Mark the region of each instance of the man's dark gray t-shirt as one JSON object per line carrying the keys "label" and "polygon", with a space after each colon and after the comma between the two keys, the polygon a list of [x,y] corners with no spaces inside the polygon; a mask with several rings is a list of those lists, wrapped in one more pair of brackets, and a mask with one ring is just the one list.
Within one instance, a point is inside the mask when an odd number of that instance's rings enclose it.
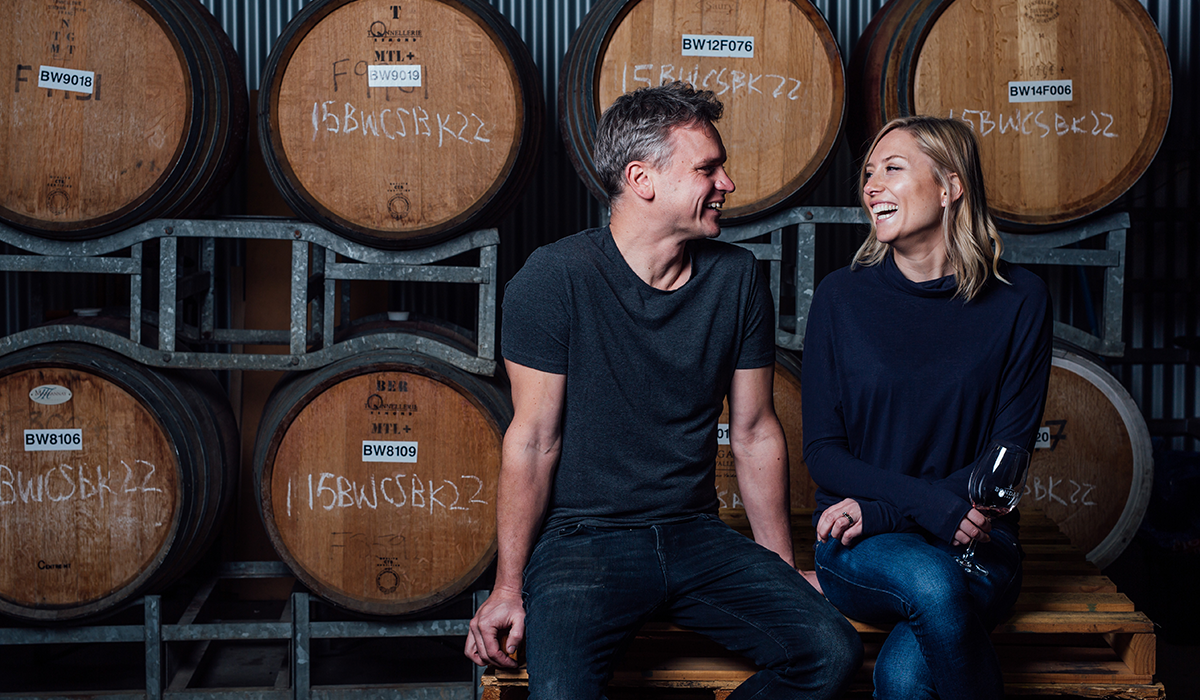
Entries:
{"label": "man's dark gray t-shirt", "polygon": [[714,486],[717,424],[735,369],[762,368],[774,362],[774,305],[756,260],[749,251],[720,241],[698,240],[688,242],[693,274],[683,286],[671,292],[655,289],[639,278],[624,260],[607,228],[587,230],[538,249],[506,287],[503,309],[502,355],[509,361],[546,372],[566,375],[562,444],[546,528],[586,520],[641,524],[666,521],[697,513],[717,513],[718,503]]}

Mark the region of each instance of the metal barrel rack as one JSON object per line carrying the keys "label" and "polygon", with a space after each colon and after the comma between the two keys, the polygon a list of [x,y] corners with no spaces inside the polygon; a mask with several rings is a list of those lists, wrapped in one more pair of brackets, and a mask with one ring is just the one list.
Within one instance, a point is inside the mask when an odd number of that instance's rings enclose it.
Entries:
{"label": "metal barrel rack", "polygon": [[[129,275],[132,318],[142,316],[143,245],[152,238],[160,241],[157,321],[159,329],[157,349],[142,343],[138,324],[131,324],[129,338],[84,327],[43,326],[0,338],[0,354],[51,340],[76,340],[108,347],[148,366],[220,369],[308,370],[373,347],[397,347],[434,355],[470,372],[491,375],[495,371],[496,269],[498,234],[495,229],[476,231],[434,247],[410,251],[384,251],[349,242],[317,226],[293,221],[237,219],[229,220],[156,220],[102,239],[80,242],[47,241],[0,225],[0,241],[34,254],[0,256],[0,271],[41,272],[91,272]],[[478,353],[475,357],[435,341],[398,334],[381,334],[334,343],[334,316],[338,303],[348,312],[348,294],[338,286],[350,280],[378,280],[464,283],[480,285],[477,312]],[[1005,234],[1005,260],[1022,264],[1103,267],[1103,320],[1092,334],[1060,321],[1055,324],[1056,335],[1090,351],[1105,355],[1121,355],[1125,246],[1129,215],[1120,212],[1056,232],[1037,234]],[[793,208],[748,225],[723,230],[720,238],[746,247],[771,266],[770,285],[778,310],[784,286],[794,291],[794,309],[780,314],[777,345],[800,351],[815,278],[817,225],[866,225],[866,213],[855,207]],[[217,239],[291,240],[290,330],[217,329],[214,325],[213,249]],[[176,351],[176,337],[201,343],[287,345],[287,355]],[[178,249],[180,239],[199,239],[201,251],[198,270],[179,270]],[[190,298],[200,300],[200,322],[196,327],[178,323],[178,302]],[[783,284],[784,231],[794,231],[794,258],[787,261],[795,276]],[[479,250],[478,266],[435,264],[471,250]],[[1103,248],[1082,248],[1079,244],[1102,237]],[[128,258],[106,257],[128,249]]]}
{"label": "metal barrel rack", "polygon": [[[1008,262],[1025,265],[1069,266],[1101,269],[1103,277],[1099,298],[1103,307],[1100,314],[1095,313],[1091,291],[1081,273],[1079,278],[1091,328],[1084,330],[1063,320],[1055,320],[1054,335],[1087,351],[1106,356],[1120,356],[1123,352],[1122,331],[1126,237],[1130,219],[1128,213],[1116,213],[1091,220],[1058,231],[1036,234],[1001,233],[1004,243],[1002,258]],[[750,250],[770,267],[770,286],[777,312],[776,345],[792,350],[802,350],[808,311],[816,284],[816,247],[819,241],[818,225],[867,226],[869,222],[866,212],[858,207],[800,207],[787,210],[750,224],[722,230],[720,239],[740,245]],[[1056,307],[1056,318],[1070,316]],[[1052,297],[1061,290],[1051,289]],[[785,280],[784,273],[793,273]]]}
{"label": "metal barrel rack", "polygon": [[[313,668],[322,661],[312,646],[321,640],[464,637],[468,630],[466,619],[401,620],[323,619],[340,616],[325,603],[300,590],[289,595],[276,619],[207,620],[205,613],[218,582],[231,579],[288,578],[292,575],[280,562],[240,562],[224,564],[218,574],[199,585],[183,612],[174,621],[166,622],[161,595],[150,595],[129,604],[129,608],[142,608],[142,624],[91,624],[62,628],[0,627],[0,645],[92,644],[138,644],[144,653],[144,689],[88,693],[88,697],[101,697],[109,700],[365,700],[477,700],[482,669],[476,669],[471,680],[443,682],[381,685],[313,685]],[[286,650],[283,663],[274,669],[274,682],[267,686],[227,688],[190,688],[190,683],[211,644],[222,642],[276,642]],[[39,700],[78,697],[76,692],[30,694],[0,693],[0,698]],[[486,595],[486,591],[471,594],[470,606],[474,610]],[[322,611],[321,619],[314,619],[314,611]]]}
{"label": "metal barrel rack", "polygon": [[[144,338],[141,323],[130,322],[128,334],[74,323],[41,325],[0,338],[0,355],[43,343],[73,341],[108,348],[148,367],[220,370],[311,370],[354,354],[378,348],[398,348],[436,357],[470,373],[491,375],[495,373],[496,283],[498,233],[495,229],[477,230],[431,247],[401,251],[381,250],[350,242],[318,226],[290,220],[239,218],[214,220],[154,220],[103,238],[85,241],[51,241],[0,225],[0,241],[22,252],[0,255],[0,271],[36,273],[95,273],[128,277],[131,318],[157,326],[157,336]],[[377,698],[391,700],[465,700],[478,697],[479,670],[462,681],[389,684],[381,687],[313,685],[314,644],[323,640],[464,637],[470,615],[480,602],[465,594],[465,619],[339,620],[337,609],[304,591],[291,593],[277,620],[254,619],[205,622],[198,617],[220,580],[292,577],[280,562],[226,562],[217,577],[200,586],[183,615],[165,622],[162,596],[150,594],[129,604],[141,608],[141,624],[84,624],[49,629],[0,623],[0,645],[99,645],[138,643],[144,650],[145,679],[139,690],[87,694],[107,698],[193,698],[197,700],[277,698]],[[382,333],[336,341],[336,317],[349,324],[351,280],[410,281],[477,285],[476,354],[426,338],[402,333]],[[219,289],[216,246],[219,241],[290,241],[289,329],[284,330],[219,327],[216,321]],[[224,690],[188,688],[191,679],[211,643],[273,641],[286,646],[286,660],[271,686]],[[230,345],[279,345],[287,349],[281,354],[232,352]],[[77,693],[9,693],[0,677],[0,697],[65,698]],[[172,649],[189,646],[182,656]]]}
{"label": "metal barrel rack", "polygon": [[[309,371],[358,352],[376,348],[401,348],[431,355],[472,373],[491,375],[495,372],[496,280],[498,233],[495,229],[478,230],[432,247],[402,251],[381,250],[350,242],[318,226],[295,221],[249,218],[210,220],[154,220],[103,238],[87,241],[51,241],[0,225],[0,241],[31,254],[0,255],[0,271],[46,273],[97,273],[129,276],[131,319],[148,319],[159,327],[155,346],[141,336],[140,324],[131,323],[128,337],[104,330],[63,324],[37,327],[0,338],[0,355],[44,342],[77,341],[106,347],[150,367]],[[345,321],[349,310],[348,283],[351,279],[475,284],[478,288],[476,356],[438,342],[397,333],[385,333],[335,342],[335,317],[339,306]],[[222,239],[291,241],[290,328],[286,330],[218,328],[215,324],[215,244]],[[287,354],[178,350],[177,338],[200,345],[285,345]],[[157,309],[145,309],[147,267],[157,262]],[[199,322],[193,325],[180,322],[179,306],[185,299],[197,303]],[[181,267],[180,245],[187,241],[198,247],[196,266]],[[440,264],[470,251],[478,251],[478,265]],[[157,261],[147,260],[143,249],[150,240],[158,243]]]}

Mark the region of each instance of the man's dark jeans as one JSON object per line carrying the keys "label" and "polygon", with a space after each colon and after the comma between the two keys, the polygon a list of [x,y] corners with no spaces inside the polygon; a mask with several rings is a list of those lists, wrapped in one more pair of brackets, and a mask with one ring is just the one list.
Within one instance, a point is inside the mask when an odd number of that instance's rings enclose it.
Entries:
{"label": "man's dark jeans", "polygon": [[698,515],[679,522],[632,528],[584,522],[543,532],[525,572],[526,646],[531,700],[587,700],[602,698],[616,656],[648,618],[663,612],[677,624],[702,633],[752,660],[762,669],[729,696],[731,700],[778,698],[837,698],[862,660],[862,646],[855,630],[804,578],[775,554],[728,527],[715,516]]}

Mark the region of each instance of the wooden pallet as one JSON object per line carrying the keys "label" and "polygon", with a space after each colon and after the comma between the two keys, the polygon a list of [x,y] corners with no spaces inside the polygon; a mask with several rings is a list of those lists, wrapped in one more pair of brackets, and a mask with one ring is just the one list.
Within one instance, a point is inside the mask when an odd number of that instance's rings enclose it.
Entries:
{"label": "wooden pallet", "polygon": [[[1165,698],[1164,687],[1155,681],[1155,636],[1152,622],[1065,538],[1054,523],[1035,509],[1023,510],[1021,536],[1026,555],[1023,589],[1012,614],[991,635],[1000,658],[1008,696],[1027,698],[1053,696],[1139,700]],[[732,654],[698,634],[667,623],[646,624],[615,671],[610,686],[612,696],[668,698],[701,697],[722,700],[757,669],[748,660]],[[491,669],[483,676],[484,700],[525,700],[529,680],[523,668],[515,670]],[[870,696],[873,662],[889,628],[852,621],[863,640],[866,659],[851,688],[850,697]],[[792,513],[796,561],[803,568],[812,568],[811,510],[798,510]],[[722,518],[743,532],[750,531],[743,513],[723,511]]]}

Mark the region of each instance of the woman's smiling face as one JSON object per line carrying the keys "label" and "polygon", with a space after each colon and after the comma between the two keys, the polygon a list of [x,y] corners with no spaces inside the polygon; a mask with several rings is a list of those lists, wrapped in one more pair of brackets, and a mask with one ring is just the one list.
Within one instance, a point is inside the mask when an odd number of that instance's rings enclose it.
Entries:
{"label": "woman's smiling face", "polygon": [[878,141],[864,168],[863,201],[871,212],[878,241],[906,249],[944,246],[943,227],[943,214],[949,201],[950,194],[938,181],[935,175],[935,162],[921,151],[915,138],[904,129],[893,129]]}

